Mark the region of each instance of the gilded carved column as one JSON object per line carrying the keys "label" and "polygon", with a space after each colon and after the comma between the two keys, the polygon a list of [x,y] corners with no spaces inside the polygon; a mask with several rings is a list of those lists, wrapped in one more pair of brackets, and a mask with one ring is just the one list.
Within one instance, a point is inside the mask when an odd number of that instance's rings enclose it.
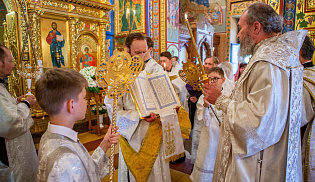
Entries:
{"label": "gilded carved column", "polygon": [[10,16],[9,22],[10,24],[6,26],[5,31],[6,31],[7,41],[7,46],[11,52],[13,57],[13,62],[15,67],[13,69],[11,75],[8,79],[8,84],[10,93],[14,96],[16,97],[22,95],[21,79],[20,78],[16,70],[19,64],[19,45],[18,47],[19,42],[18,35],[19,35],[18,31],[17,18],[17,13],[13,12],[11,12],[6,16]]}
{"label": "gilded carved column", "polygon": [[100,33],[101,43],[100,47],[101,55],[101,59],[99,60],[102,60],[98,63],[104,62],[106,59],[106,29],[107,23],[105,22],[100,22]]}
{"label": "gilded carved column", "polygon": [[19,6],[18,10],[19,9],[18,15],[20,19],[21,32],[21,36],[22,40],[20,46],[25,48],[25,52],[29,52],[29,42],[27,37],[26,36],[27,27],[25,17],[28,16],[24,14],[26,14],[26,9],[27,9],[25,5],[26,3],[22,0],[20,0],[18,5]]}
{"label": "gilded carved column", "polygon": [[[30,56],[30,60],[33,60],[31,63],[32,66],[35,66],[36,63],[32,58],[36,57],[37,60],[42,60],[42,56],[41,41],[41,36],[40,19],[41,11],[39,10],[34,10],[33,8],[29,8],[28,10],[29,14],[29,20],[31,20],[31,25],[30,29],[31,31],[31,35],[30,35],[32,40],[31,44],[32,48],[31,47],[32,53],[36,56]],[[35,49],[33,50],[33,47]]]}
{"label": "gilded carved column", "polygon": [[76,70],[78,70],[77,59],[76,47],[77,37],[77,31],[76,27],[77,21],[74,16],[69,18],[70,30],[70,44],[71,50],[70,48],[71,56],[71,64],[70,68]]}
{"label": "gilded carved column", "polygon": [[7,39],[7,24],[5,20],[4,20],[3,24],[4,28],[4,35],[3,33],[4,44],[7,48],[8,47],[7,42],[8,44]]}

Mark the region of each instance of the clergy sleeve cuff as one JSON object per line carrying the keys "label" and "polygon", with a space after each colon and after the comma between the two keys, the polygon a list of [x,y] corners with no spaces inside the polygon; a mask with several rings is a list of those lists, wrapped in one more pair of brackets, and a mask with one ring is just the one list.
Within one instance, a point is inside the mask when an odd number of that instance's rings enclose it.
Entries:
{"label": "clergy sleeve cuff", "polygon": [[215,105],[216,109],[221,110],[226,114],[227,113],[227,109],[229,102],[230,104],[230,99],[225,95],[222,94],[222,95],[218,97],[215,103]]}
{"label": "clergy sleeve cuff", "polygon": [[26,104],[28,107],[29,109],[30,107],[30,105],[28,101],[27,100],[23,100],[22,103]]}

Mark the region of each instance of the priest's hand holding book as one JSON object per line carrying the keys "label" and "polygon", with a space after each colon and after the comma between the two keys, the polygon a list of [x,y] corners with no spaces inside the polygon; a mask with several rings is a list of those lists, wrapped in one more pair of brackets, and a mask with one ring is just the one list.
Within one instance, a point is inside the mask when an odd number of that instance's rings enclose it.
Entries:
{"label": "priest's hand holding book", "polygon": [[144,120],[148,122],[151,122],[155,120],[156,118],[157,120],[157,117],[155,113],[150,113],[150,116],[146,117],[144,117]]}
{"label": "priest's hand holding book", "polygon": [[[144,120],[148,122],[151,122],[157,119],[157,117],[159,116],[154,113],[150,113],[150,116],[144,117]],[[175,107],[177,108],[174,108],[178,114],[179,108],[179,106]]]}

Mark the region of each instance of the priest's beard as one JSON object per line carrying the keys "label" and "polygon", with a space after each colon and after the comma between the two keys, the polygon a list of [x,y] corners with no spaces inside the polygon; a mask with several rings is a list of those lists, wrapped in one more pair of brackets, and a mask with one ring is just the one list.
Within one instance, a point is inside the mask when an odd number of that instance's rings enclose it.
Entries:
{"label": "priest's beard", "polygon": [[246,32],[243,37],[242,37],[240,41],[240,45],[239,56],[242,61],[246,56],[251,55],[252,55],[254,50],[255,44],[255,43],[251,38],[250,33],[250,29],[248,28]]}

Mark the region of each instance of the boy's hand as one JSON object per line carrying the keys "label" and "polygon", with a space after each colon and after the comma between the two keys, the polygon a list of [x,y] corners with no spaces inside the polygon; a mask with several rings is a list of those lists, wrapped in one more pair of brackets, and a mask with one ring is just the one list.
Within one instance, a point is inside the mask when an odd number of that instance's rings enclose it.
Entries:
{"label": "boy's hand", "polygon": [[110,148],[111,144],[117,144],[119,141],[119,137],[120,133],[116,131],[119,129],[119,126],[116,126],[115,130],[115,134],[111,134],[112,127],[111,123],[106,134],[104,137],[103,141],[101,142],[100,146],[103,150],[105,152]]}

